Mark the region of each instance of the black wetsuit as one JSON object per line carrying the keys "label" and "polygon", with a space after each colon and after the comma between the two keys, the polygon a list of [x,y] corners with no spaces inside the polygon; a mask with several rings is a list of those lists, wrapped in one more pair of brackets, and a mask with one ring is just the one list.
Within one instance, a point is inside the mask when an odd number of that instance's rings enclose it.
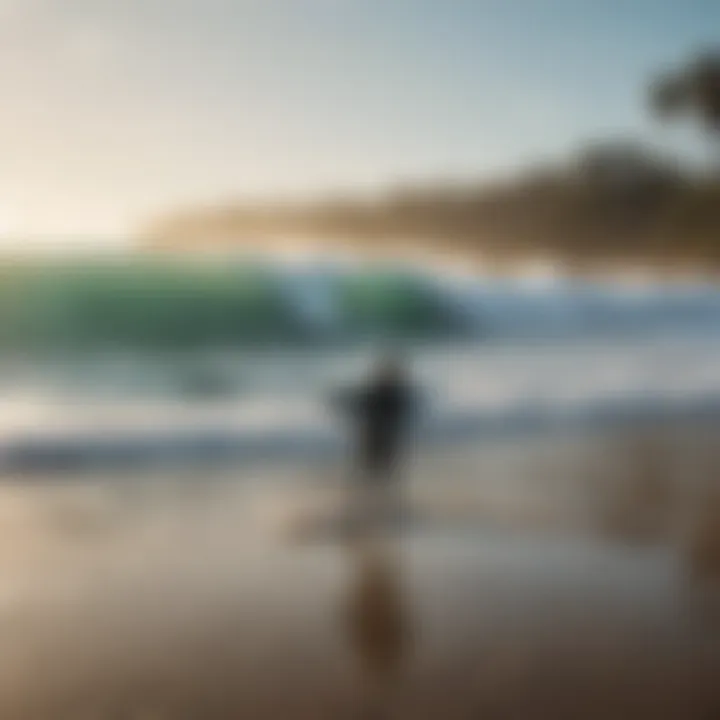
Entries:
{"label": "black wetsuit", "polygon": [[378,379],[354,395],[351,405],[351,412],[356,428],[356,463],[364,477],[376,480],[386,480],[390,479],[400,460],[404,445],[407,441],[413,414],[414,394],[412,387],[402,379]]}

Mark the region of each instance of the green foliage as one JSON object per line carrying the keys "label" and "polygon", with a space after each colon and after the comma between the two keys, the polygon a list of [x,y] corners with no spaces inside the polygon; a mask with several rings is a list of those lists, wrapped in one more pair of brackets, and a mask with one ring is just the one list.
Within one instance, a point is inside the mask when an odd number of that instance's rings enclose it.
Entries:
{"label": "green foliage", "polygon": [[683,114],[695,117],[704,127],[716,134],[720,129],[720,52],[712,52],[699,55],[677,71],[663,75],[651,85],[651,105],[662,117],[672,117]]}

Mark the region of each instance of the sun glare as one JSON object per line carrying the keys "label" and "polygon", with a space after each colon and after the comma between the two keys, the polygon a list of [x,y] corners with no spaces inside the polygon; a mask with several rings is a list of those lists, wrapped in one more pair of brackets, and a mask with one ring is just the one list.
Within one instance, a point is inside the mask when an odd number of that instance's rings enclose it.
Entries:
{"label": "sun glare", "polygon": [[5,206],[0,205],[0,242],[4,243],[8,241],[13,231],[13,225],[10,213]]}

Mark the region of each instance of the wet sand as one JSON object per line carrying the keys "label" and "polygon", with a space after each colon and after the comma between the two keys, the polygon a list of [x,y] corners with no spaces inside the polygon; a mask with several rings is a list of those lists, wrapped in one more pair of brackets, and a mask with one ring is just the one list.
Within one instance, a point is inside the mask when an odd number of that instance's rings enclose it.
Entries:
{"label": "wet sand", "polygon": [[712,485],[720,460],[715,428],[664,428],[498,443],[477,448],[467,444],[419,455],[411,467],[403,517],[354,535],[332,525],[347,506],[348,493],[337,465],[282,466],[198,476],[101,477],[76,482],[16,484],[9,477],[0,492],[0,716],[3,720],[259,718],[676,718],[686,720],[720,718],[720,585],[720,503]]}

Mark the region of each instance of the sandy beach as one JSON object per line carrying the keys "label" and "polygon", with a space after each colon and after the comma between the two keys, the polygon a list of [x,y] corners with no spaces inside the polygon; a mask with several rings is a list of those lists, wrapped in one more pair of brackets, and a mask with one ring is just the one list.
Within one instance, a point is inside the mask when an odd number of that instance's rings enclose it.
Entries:
{"label": "sandy beach", "polygon": [[720,548],[710,483],[718,458],[713,427],[664,428],[508,441],[474,447],[469,444],[419,453],[406,472],[409,479],[401,521],[386,521],[359,535],[339,531],[335,523],[351,497],[338,464],[281,465],[196,476],[103,477],[21,485],[8,478],[1,495],[0,716],[5,720],[78,720],[86,718],[646,718],[710,719],[720,716],[720,693],[716,687],[720,632]]}

